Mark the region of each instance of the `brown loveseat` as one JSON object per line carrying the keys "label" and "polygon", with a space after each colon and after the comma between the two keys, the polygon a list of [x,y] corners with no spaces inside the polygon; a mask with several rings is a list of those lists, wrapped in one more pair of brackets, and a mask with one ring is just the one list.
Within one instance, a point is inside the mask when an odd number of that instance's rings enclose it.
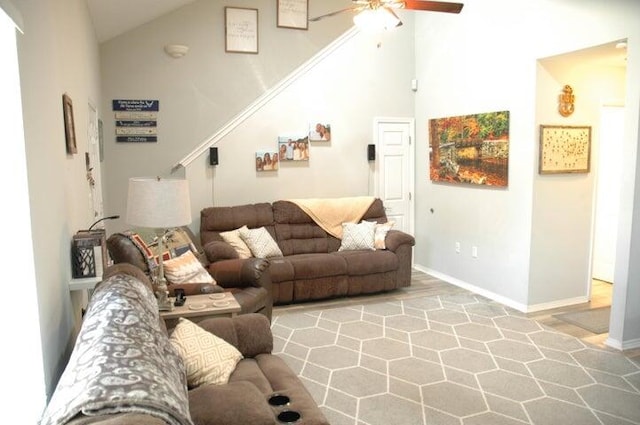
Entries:
{"label": "brown loveseat", "polygon": [[[183,425],[273,425],[284,423],[277,418],[285,411],[300,413],[299,425],[329,425],[326,419],[303,384],[281,358],[271,354],[273,339],[269,321],[262,314],[249,314],[228,318],[214,318],[201,321],[198,325],[236,347],[244,357],[235,367],[226,384],[205,384],[188,390],[186,385],[184,363],[169,342],[169,334],[158,316],[149,280],[139,269],[128,264],[118,264],[107,269],[91,300],[73,352],[42,419],[42,425],[61,423],[72,425],[161,425],[169,423]],[[289,401],[288,405],[272,406],[270,400],[275,395],[287,396]]]}
{"label": "brown loveseat", "polygon": [[[226,207],[209,207],[201,211],[200,240],[213,269],[219,263],[238,257],[237,252],[221,237],[220,233],[235,230],[245,225],[250,229],[264,227],[274,239],[282,252],[283,256],[269,258],[270,265],[268,269],[272,286],[274,304],[280,304],[387,291],[410,285],[411,277],[412,248],[416,240],[410,235],[397,230],[390,230],[385,238],[386,249],[368,250],[338,251],[342,241],[326,232],[306,212],[293,202],[280,200],[275,202]],[[382,201],[376,198],[361,219],[386,224],[387,219]]]}
{"label": "brown loveseat", "polygon": [[[218,262],[214,265],[209,265],[203,250],[198,240],[186,226],[179,230],[183,231],[198,258],[216,281],[217,285],[232,293],[240,305],[242,314],[251,313],[261,313],[271,320],[273,303],[272,298],[271,282],[268,275],[265,271],[269,266],[269,262],[263,259],[255,258],[245,260],[233,259]],[[140,248],[132,239],[131,234],[127,233],[115,233],[109,236],[107,243],[109,254],[114,263],[129,263],[143,271],[147,276],[151,275],[148,262]],[[197,284],[182,284],[180,285],[169,285],[170,292],[179,287],[185,290],[186,296],[206,292],[207,288]]]}

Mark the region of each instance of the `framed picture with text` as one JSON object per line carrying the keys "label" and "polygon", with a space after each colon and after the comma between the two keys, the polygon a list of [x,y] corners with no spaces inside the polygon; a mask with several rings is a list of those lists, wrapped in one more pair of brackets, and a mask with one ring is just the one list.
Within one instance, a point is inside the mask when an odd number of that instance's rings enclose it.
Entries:
{"label": "framed picture with text", "polygon": [[277,4],[277,27],[284,28],[307,30],[308,28],[308,0],[276,0]]}
{"label": "framed picture with text", "polygon": [[225,51],[233,53],[245,53],[258,54],[258,9],[250,8],[225,7]]}

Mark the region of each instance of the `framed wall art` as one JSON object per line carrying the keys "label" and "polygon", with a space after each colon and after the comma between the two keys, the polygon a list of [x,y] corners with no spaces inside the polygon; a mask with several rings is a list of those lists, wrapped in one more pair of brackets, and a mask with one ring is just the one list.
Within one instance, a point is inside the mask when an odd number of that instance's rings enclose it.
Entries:
{"label": "framed wall art", "polygon": [[284,28],[307,30],[308,28],[308,0],[276,0],[277,4],[277,27]]}
{"label": "framed wall art", "polygon": [[430,163],[430,179],[435,182],[458,184],[482,185],[500,187],[508,187],[509,139],[509,111],[500,111],[467,115],[430,119],[429,123]]}
{"label": "framed wall art", "polygon": [[279,168],[279,157],[278,152],[269,150],[264,150],[262,151],[257,151],[255,157],[256,171],[260,172],[265,171],[277,171]]}
{"label": "framed wall art", "polygon": [[539,174],[570,173],[588,173],[590,169],[591,131],[591,126],[566,126],[540,125],[540,132],[539,161]]}
{"label": "framed wall art", "polygon": [[225,51],[233,53],[247,53],[258,54],[258,9],[250,8],[225,7]]}
{"label": "framed wall art", "polygon": [[309,141],[331,141],[331,126],[329,123],[317,121],[309,122],[309,134],[308,132]]}
{"label": "framed wall art", "polygon": [[66,146],[66,150],[68,154],[73,154],[77,153],[77,148],[75,130],[74,118],[73,111],[73,107],[71,98],[65,93],[62,98],[63,102],[63,111],[65,132]]}
{"label": "framed wall art", "polygon": [[306,136],[278,136],[278,150],[280,161],[309,161],[309,138]]}

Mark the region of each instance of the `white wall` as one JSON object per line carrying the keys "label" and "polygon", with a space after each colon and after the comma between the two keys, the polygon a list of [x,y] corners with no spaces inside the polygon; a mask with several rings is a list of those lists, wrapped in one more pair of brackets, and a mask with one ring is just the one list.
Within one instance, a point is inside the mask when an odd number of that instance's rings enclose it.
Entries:
{"label": "white wall", "polygon": [[[537,178],[537,155],[538,133],[536,117],[537,60],[543,58],[625,38],[629,39],[626,88],[625,179],[614,292],[614,309],[618,309],[612,318],[611,337],[618,341],[639,339],[640,335],[637,304],[640,282],[640,269],[630,259],[640,237],[632,233],[633,218],[640,218],[633,201],[636,191],[636,164],[638,133],[639,82],[633,76],[640,75],[640,3],[624,0],[609,2],[564,0],[558,1],[513,2],[506,0],[467,0],[460,16],[416,14],[416,76],[421,81],[416,103],[417,140],[416,195],[416,222],[416,265],[524,310],[531,304],[549,302],[574,296],[574,292],[562,293],[551,282],[539,284],[544,275],[544,236],[537,233],[556,231],[553,227],[536,228],[537,221],[548,209],[548,205],[539,201],[537,194],[556,190],[546,187],[548,181]],[[510,110],[510,140],[509,187],[500,189],[434,184],[428,179],[427,119],[498,110]],[[581,224],[574,234],[564,234],[564,240],[579,240],[581,246],[588,242],[583,233],[590,214],[591,176],[566,178],[557,186],[563,190],[572,190],[571,185],[586,179],[585,186],[577,192],[587,195],[586,205],[573,205],[564,214],[576,214]],[[586,265],[584,249],[577,260],[568,258],[567,266]],[[479,247],[479,258],[471,259],[470,248],[473,244]],[[454,248],[456,240],[462,243],[462,254],[456,254]],[[584,271],[578,278],[584,294]],[[532,284],[531,277],[535,278],[538,287]],[[530,262],[532,248],[534,261]]]}
{"label": "white wall", "polygon": [[[92,221],[89,185],[85,177],[85,161],[84,154],[87,150],[87,107],[89,100],[98,106],[101,102],[97,44],[85,0],[69,0],[64,2],[36,0],[22,0],[15,3],[24,19],[24,35],[18,35],[18,42],[29,187],[32,228],[43,354],[46,390],[50,396],[67,361],[80,321],[80,296],[70,296],[68,285],[71,274],[70,249],[71,237],[77,230],[88,227]],[[65,91],[73,99],[78,155],[66,155],[62,106],[62,95]]]}
{"label": "white wall", "polygon": [[[275,2],[248,0],[234,2],[232,6],[259,8],[259,54],[224,53],[224,8],[228,3],[221,0],[200,0],[102,44],[101,49],[104,133],[105,137],[105,214],[124,214],[128,178],[136,176],[168,175],[173,164],[189,153],[229,120],[281,79],[342,33],[351,25],[349,13],[315,23],[310,23],[308,31],[277,28]],[[160,103],[158,123],[159,141],[155,143],[136,144],[115,142],[115,122],[111,108],[112,99],[159,99]],[[344,7],[340,0],[333,0],[325,2],[311,2],[309,14],[313,16]],[[178,60],[168,57],[163,50],[163,46],[170,43],[186,44],[190,47],[189,54]],[[126,227],[126,223],[122,220],[106,224],[109,230]],[[234,158],[221,151],[221,158],[228,167],[233,165]],[[348,72],[360,72],[351,68]]]}
{"label": "white wall", "polygon": [[[537,123],[547,125],[587,125],[592,127],[591,172],[583,174],[534,175],[534,214],[532,224],[531,270],[529,288],[529,307],[550,303],[566,304],[587,301],[591,277],[592,227],[595,219],[594,208],[600,134],[600,108],[607,101],[624,100],[625,78],[625,68],[583,63],[579,58],[571,60],[574,55],[568,54],[563,56],[544,59],[538,68],[537,97]],[[561,88],[568,83],[573,87],[576,98],[576,110],[570,117],[564,118],[557,113],[557,101]],[[540,155],[536,148],[536,159]]]}
{"label": "white wall", "polygon": [[[218,143],[221,160],[220,165],[213,167],[207,165],[207,155],[203,155],[186,169],[193,190],[201,193],[192,204],[195,218],[203,207],[214,205],[234,205],[291,198],[356,196],[369,193],[369,164],[366,157],[367,144],[372,142],[372,125],[374,116],[413,116],[413,99],[410,83],[413,73],[413,62],[407,46],[412,44],[412,20],[408,15],[401,30],[378,36],[357,34],[271,101],[238,128]],[[305,135],[308,123],[322,117],[331,124],[332,142],[312,142],[310,148],[310,161],[306,163],[281,162],[279,172],[255,172],[255,151],[265,149],[277,150],[277,137],[295,132]]]}

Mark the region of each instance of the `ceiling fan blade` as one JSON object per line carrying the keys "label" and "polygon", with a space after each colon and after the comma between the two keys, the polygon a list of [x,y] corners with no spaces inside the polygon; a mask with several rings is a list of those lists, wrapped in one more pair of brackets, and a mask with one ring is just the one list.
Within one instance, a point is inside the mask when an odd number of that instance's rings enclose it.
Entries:
{"label": "ceiling fan blade", "polygon": [[334,16],[341,13],[349,11],[358,11],[362,9],[364,7],[360,6],[355,6],[357,7],[351,7],[339,10],[322,15],[316,17],[310,18],[309,19],[310,22],[315,22],[325,18]]}
{"label": "ceiling fan blade", "polygon": [[463,7],[462,3],[443,2],[437,1],[406,0],[404,2],[405,6],[403,7],[410,10],[419,10],[440,12],[451,13],[460,13]]}

